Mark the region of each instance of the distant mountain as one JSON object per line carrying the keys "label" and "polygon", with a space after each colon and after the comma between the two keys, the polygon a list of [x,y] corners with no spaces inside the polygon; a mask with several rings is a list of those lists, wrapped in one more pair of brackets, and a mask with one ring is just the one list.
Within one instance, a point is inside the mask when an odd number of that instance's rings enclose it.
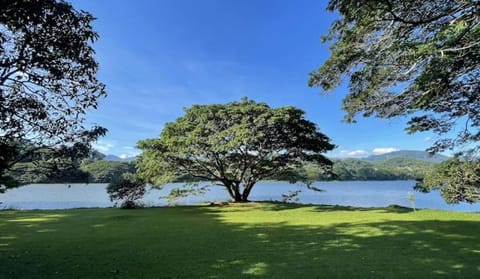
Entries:
{"label": "distant mountain", "polygon": [[365,161],[375,163],[389,160],[395,158],[411,159],[423,161],[431,163],[440,163],[450,158],[446,156],[439,154],[431,155],[427,152],[423,151],[409,150],[402,150],[379,155],[372,155],[368,157],[363,159]]}
{"label": "distant mountain", "polygon": [[361,180],[365,181],[372,180],[416,180],[421,179],[433,168],[435,164],[439,163],[448,159],[449,157],[442,155],[438,155],[430,156],[427,152],[423,151],[404,150],[378,155],[373,155],[366,158],[333,158],[333,171],[337,176],[337,180]]}
{"label": "distant mountain", "polygon": [[101,160],[112,161],[121,161],[123,160],[119,157],[115,155],[111,155],[112,154],[108,155],[104,155],[106,156]]}
{"label": "distant mountain", "polygon": [[105,157],[101,160],[110,161],[115,161],[130,162],[135,160],[137,158],[135,157],[130,157],[122,158],[118,156],[110,154],[109,155],[105,155]]}

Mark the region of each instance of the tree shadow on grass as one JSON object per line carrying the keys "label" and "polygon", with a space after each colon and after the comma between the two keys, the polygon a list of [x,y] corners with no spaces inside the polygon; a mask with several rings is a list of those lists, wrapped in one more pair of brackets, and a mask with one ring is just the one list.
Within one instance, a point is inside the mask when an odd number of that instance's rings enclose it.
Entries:
{"label": "tree shadow on grass", "polygon": [[[218,215],[218,220],[227,228],[231,229],[231,238],[237,239],[226,243],[224,247],[235,246],[229,251],[235,251],[234,256],[220,257],[217,263],[211,266],[219,272],[210,276],[220,278],[227,273],[235,279],[235,274],[239,275],[264,276],[274,278],[290,278],[294,277],[319,278],[416,278],[449,277],[475,278],[480,272],[480,246],[477,233],[480,229],[480,222],[476,221],[400,220],[382,220],[341,223],[340,219],[335,224],[311,226],[305,225],[291,225],[285,222],[273,224],[267,220],[263,223],[241,223],[233,224],[226,219],[225,213],[220,210],[213,213]],[[358,208],[338,206],[310,206],[309,210],[321,213],[332,212],[357,212],[376,211],[380,213],[412,213],[412,209],[399,207],[379,208]],[[302,205],[290,205],[274,203],[268,205],[268,210],[279,211],[301,209]],[[218,252],[224,255],[229,252]]]}
{"label": "tree shadow on grass", "polygon": [[[288,218],[275,220],[250,219],[264,211],[273,212],[278,208],[268,205],[263,209],[249,210],[241,207],[228,209],[207,207],[161,208],[126,211],[113,209],[95,210],[73,210],[63,214],[55,213],[22,213],[17,216],[0,215],[0,242],[8,245],[0,247],[0,261],[5,278],[250,278],[476,278],[480,272],[480,244],[478,236],[480,223],[476,217],[471,221],[407,220],[376,219],[359,222],[344,222],[340,220],[327,224],[308,225],[292,224]],[[324,218],[320,211],[334,213],[335,207],[312,207],[312,212],[307,212],[309,218]],[[280,216],[289,213],[285,207]],[[289,207],[294,211],[299,207]]]}
{"label": "tree shadow on grass", "polygon": [[[336,205],[326,205],[304,204],[289,203],[279,202],[273,202],[267,201],[269,202],[262,202],[262,204],[267,204],[270,209],[278,211],[285,210],[290,210],[296,208],[301,208],[306,206],[311,207],[320,212],[339,211],[353,211],[357,212],[362,211],[370,211],[375,210],[382,211],[388,213],[410,213],[414,211],[413,208],[397,205],[393,204],[386,207],[359,207]],[[416,211],[420,211],[423,209],[416,209]]]}
{"label": "tree shadow on grass", "polygon": [[230,256],[224,251],[212,268],[218,271],[210,274],[210,278],[222,278],[225,273],[233,279],[237,275],[263,276],[273,278],[441,278],[476,278],[480,272],[480,246],[478,239],[479,223],[466,221],[430,221],[386,221],[360,224],[340,223],[334,225],[313,227],[303,226],[293,226],[280,223],[276,225],[251,225],[237,226],[226,223],[226,227],[231,227],[232,237],[238,240],[229,245],[235,253]]}

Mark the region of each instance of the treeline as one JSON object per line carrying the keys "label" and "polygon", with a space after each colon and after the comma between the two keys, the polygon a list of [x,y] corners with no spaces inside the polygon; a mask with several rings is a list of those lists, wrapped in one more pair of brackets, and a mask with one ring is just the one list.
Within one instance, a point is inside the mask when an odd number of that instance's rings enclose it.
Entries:
{"label": "treeline", "polygon": [[432,169],[435,164],[433,163],[420,160],[397,157],[378,162],[370,162],[358,159],[352,159],[334,160],[334,166],[333,170],[336,175],[338,180],[416,180],[421,179]]}
{"label": "treeline", "polygon": [[[94,151],[86,158],[71,162],[58,173],[50,171],[52,167],[50,162],[52,158],[35,158],[33,161],[32,158],[27,158],[15,164],[9,172],[9,175],[16,179],[21,184],[44,183],[107,183],[111,182],[126,172],[135,172],[135,162],[111,161],[104,160],[105,156],[101,152]],[[48,164],[48,171],[44,170]],[[44,150],[45,154],[50,150]]]}
{"label": "treeline", "polygon": [[[404,158],[393,158],[378,162],[369,162],[365,160],[347,158],[349,159],[333,159],[333,171],[334,175],[333,180],[345,181],[354,180],[362,181],[371,180],[417,180],[422,179],[432,168],[436,164],[420,160]],[[313,164],[307,164],[295,171],[295,173],[284,176],[276,177],[272,177],[272,179],[283,180],[288,180],[289,176],[306,178],[311,181],[322,181],[332,179],[327,177],[322,169]]]}
{"label": "treeline", "polygon": [[[45,172],[39,171],[40,165],[36,162],[30,162],[26,161],[17,163],[10,173],[18,180],[23,184],[40,183],[109,183],[118,178],[125,172],[135,172],[135,162],[113,161],[104,160],[105,156],[98,152],[94,152],[91,156],[76,163],[75,166],[62,172],[61,176],[47,176]],[[333,171],[335,175],[334,180],[346,181],[351,180],[415,180],[422,179],[428,171],[432,169],[435,164],[420,160],[405,158],[392,158],[378,162],[370,162],[360,159],[333,159],[334,164]],[[322,169],[313,164],[306,164],[301,168],[285,176],[272,177],[271,179],[284,180],[290,180],[290,177],[305,177],[312,181],[321,181],[328,180]],[[178,178],[179,182],[190,179],[187,177]]]}

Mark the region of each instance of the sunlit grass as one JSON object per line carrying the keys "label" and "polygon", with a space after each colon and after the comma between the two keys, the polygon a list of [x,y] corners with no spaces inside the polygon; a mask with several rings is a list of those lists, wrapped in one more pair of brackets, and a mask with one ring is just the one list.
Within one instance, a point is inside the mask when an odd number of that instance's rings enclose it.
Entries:
{"label": "sunlit grass", "polygon": [[480,273],[480,214],[429,210],[414,211],[402,208],[385,208],[369,209],[328,206],[303,206],[268,203],[250,203],[223,207],[200,206],[196,207],[154,208],[134,210],[106,209],[91,209],[44,211],[0,211],[0,278],[288,278],[477,278]]}

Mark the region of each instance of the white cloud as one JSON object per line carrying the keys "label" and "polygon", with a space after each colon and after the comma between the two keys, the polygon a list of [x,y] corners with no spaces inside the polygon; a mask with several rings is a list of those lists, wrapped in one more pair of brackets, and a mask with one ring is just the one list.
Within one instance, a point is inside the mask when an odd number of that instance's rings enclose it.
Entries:
{"label": "white cloud", "polygon": [[377,155],[379,155],[393,152],[398,151],[399,151],[399,149],[391,147],[387,147],[389,148],[375,148],[372,150],[372,154]]}
{"label": "white cloud", "polygon": [[93,148],[103,153],[106,153],[114,147],[114,144],[107,142],[103,141],[99,141],[92,144]]}
{"label": "white cloud", "polygon": [[429,142],[433,140],[432,137],[425,137],[424,140],[425,142]]}
{"label": "white cloud", "polygon": [[347,150],[343,150],[341,151],[340,152],[339,157],[348,158],[360,158],[368,156],[370,154],[366,151],[362,150],[349,151]]}
{"label": "white cloud", "polygon": [[125,159],[131,157],[135,157],[137,156],[142,152],[134,147],[126,146],[123,147],[124,153],[123,153],[118,156],[122,159]]}
{"label": "white cloud", "polygon": [[140,153],[141,152],[136,152],[134,153],[123,153],[118,156],[122,159],[124,159],[138,156]]}

